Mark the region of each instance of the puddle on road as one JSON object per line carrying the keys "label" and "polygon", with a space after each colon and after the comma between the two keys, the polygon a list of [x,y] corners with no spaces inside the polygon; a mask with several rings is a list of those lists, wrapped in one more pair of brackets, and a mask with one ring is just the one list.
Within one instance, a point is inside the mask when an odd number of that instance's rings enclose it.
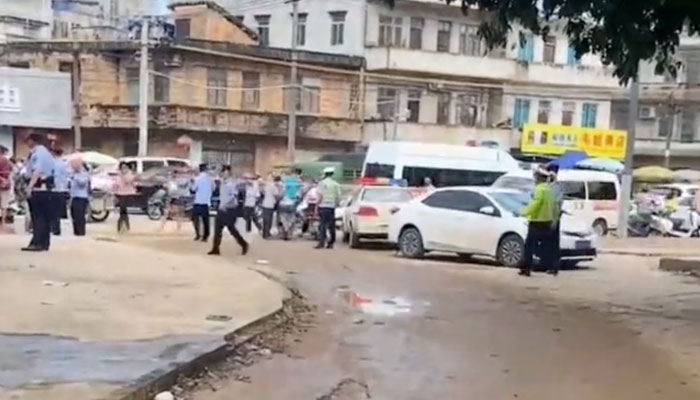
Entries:
{"label": "puddle on road", "polygon": [[170,336],[149,340],[101,342],[82,342],[73,338],[39,335],[0,334],[0,386],[12,390],[30,384],[82,382],[110,382],[115,383],[132,382],[150,373],[175,364],[188,361],[200,354],[210,351],[224,343],[220,337],[206,335]]}
{"label": "puddle on road", "polygon": [[336,293],[344,305],[353,309],[369,315],[391,317],[403,315],[420,314],[424,313],[431,304],[428,302],[418,302],[399,296],[389,297],[391,296],[376,296],[361,294],[352,290],[346,286],[336,288]]}

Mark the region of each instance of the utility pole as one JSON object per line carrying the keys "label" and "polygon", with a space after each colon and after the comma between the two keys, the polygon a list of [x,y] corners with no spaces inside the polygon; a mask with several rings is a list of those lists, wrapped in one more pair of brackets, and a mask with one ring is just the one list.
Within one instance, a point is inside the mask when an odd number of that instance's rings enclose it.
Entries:
{"label": "utility pole", "polygon": [[667,134],[665,145],[664,158],[664,165],[666,169],[670,168],[671,145],[673,136],[675,132],[677,109],[677,105],[676,107],[673,91],[669,96],[668,107],[668,111],[667,118],[671,118],[670,128]]}
{"label": "utility pole", "polygon": [[630,97],[627,134],[626,143],[626,151],[624,167],[621,177],[621,190],[619,206],[618,225],[618,237],[623,238],[627,238],[627,233],[632,183],[633,158],[639,103],[639,87],[638,78],[634,77],[630,86]]}
{"label": "utility pole", "polygon": [[290,80],[291,86],[288,92],[288,102],[289,106],[288,127],[287,140],[288,154],[288,158],[291,163],[295,163],[296,131],[296,114],[299,98],[299,91],[297,65],[298,56],[296,51],[298,38],[298,0],[291,0],[292,4],[292,37],[291,52],[292,62],[290,74]]}
{"label": "utility pole", "polygon": [[81,95],[80,91],[81,83],[81,73],[80,56],[78,52],[74,52],[71,72],[72,76],[73,111],[74,147],[74,151],[80,151],[82,148],[82,131],[81,127],[82,123],[81,108]]}
{"label": "utility pole", "polygon": [[139,98],[139,129],[138,156],[146,156],[148,153],[148,106],[149,82],[148,59],[149,55],[148,42],[148,37],[149,25],[148,18],[144,15],[142,22],[140,40],[141,49],[140,54]]}

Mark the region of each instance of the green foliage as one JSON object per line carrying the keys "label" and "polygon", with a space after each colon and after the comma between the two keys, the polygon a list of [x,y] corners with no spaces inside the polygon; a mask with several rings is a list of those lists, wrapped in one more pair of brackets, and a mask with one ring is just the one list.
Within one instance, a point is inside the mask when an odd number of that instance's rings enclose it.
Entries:
{"label": "green foliage", "polygon": [[[700,0],[443,0],[448,4],[461,2],[461,12],[467,14],[475,8],[491,12],[492,17],[481,24],[480,33],[490,48],[504,45],[512,24],[517,23],[539,35],[546,35],[552,23],[561,22],[578,57],[587,53],[597,54],[604,64],[613,66],[615,75],[623,83],[636,76],[640,60],[653,60],[656,65],[656,72],[660,74],[666,72],[675,75],[679,63],[673,58],[679,43],[679,37],[685,26],[691,35],[700,31]],[[383,0],[393,7],[395,3],[403,0]]]}

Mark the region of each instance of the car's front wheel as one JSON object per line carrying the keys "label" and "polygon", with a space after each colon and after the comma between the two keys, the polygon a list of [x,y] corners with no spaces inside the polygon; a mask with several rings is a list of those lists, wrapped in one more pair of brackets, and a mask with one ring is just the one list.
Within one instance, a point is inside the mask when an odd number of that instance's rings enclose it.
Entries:
{"label": "car's front wheel", "polygon": [[425,252],[422,236],[416,227],[408,227],[402,231],[399,237],[398,243],[401,254],[410,258],[419,258],[424,256]]}
{"label": "car's front wheel", "polygon": [[517,234],[508,234],[500,242],[497,251],[497,258],[498,262],[507,267],[515,268],[522,265],[524,258],[524,242]]}

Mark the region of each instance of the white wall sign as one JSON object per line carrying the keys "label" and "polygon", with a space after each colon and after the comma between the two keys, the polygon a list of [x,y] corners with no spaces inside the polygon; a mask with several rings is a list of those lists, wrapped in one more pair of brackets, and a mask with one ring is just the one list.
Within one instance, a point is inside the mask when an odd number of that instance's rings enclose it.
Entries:
{"label": "white wall sign", "polygon": [[20,93],[19,88],[11,87],[6,83],[0,86],[0,111],[7,112],[20,112],[21,110]]}

